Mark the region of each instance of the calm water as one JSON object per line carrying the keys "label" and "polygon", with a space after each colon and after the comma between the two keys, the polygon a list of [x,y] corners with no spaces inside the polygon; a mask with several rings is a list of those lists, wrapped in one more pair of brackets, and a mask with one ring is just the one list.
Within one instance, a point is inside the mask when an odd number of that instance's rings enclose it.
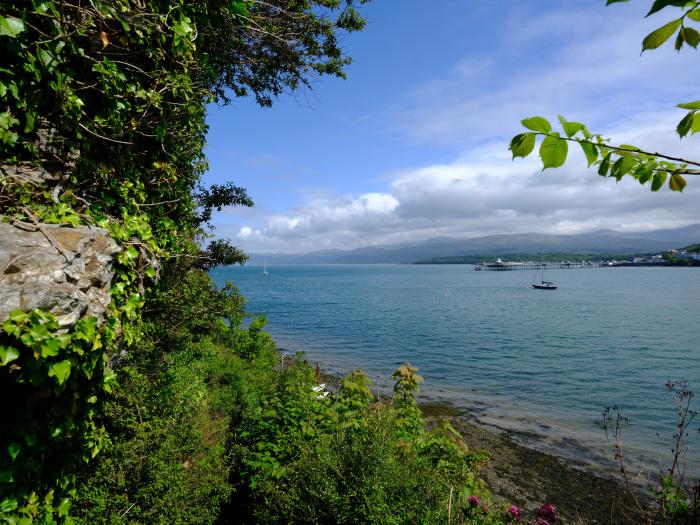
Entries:
{"label": "calm water", "polygon": [[[263,276],[259,267],[225,268],[210,272],[219,285],[232,280],[248,298],[248,311],[268,315],[269,329],[280,348],[306,351],[311,361],[319,360],[326,370],[345,372],[360,366],[372,376],[388,377],[400,362],[411,361],[425,378],[423,397],[448,400],[466,410],[483,423],[512,431],[521,442],[590,466],[610,465],[600,454],[608,445],[600,426],[601,412],[607,405],[619,405],[632,422],[625,434],[628,455],[653,462],[669,448],[674,419],[673,399],[663,388],[668,379],[686,379],[700,391],[700,269],[666,268],[601,268],[549,271],[546,276],[561,286],[556,292],[529,289],[535,272],[474,272],[472,266],[334,265],[268,267],[269,275]],[[696,423],[689,468],[697,472],[699,455]],[[390,388],[391,382],[378,379],[379,387]]]}

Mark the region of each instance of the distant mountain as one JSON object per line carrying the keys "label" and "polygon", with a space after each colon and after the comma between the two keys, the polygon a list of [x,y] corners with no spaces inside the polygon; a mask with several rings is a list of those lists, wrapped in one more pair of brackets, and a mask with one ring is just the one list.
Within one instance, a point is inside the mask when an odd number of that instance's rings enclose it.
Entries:
{"label": "distant mountain", "polygon": [[419,243],[388,246],[365,247],[349,250],[328,250],[316,251],[305,254],[251,254],[251,264],[262,264],[263,260],[270,264],[360,264],[383,263],[411,263],[422,260],[446,257],[473,256],[496,256],[508,254],[564,253],[577,254],[617,254],[621,255],[662,251],[700,242],[700,223],[682,228],[635,233],[618,232],[613,230],[601,230],[589,233],[573,235],[553,235],[534,233],[495,235],[465,239],[444,237],[431,239]]}

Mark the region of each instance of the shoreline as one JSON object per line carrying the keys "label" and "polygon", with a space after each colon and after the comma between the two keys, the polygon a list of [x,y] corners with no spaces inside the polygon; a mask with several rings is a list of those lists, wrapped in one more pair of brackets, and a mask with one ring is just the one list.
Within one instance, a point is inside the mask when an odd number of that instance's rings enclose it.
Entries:
{"label": "shoreline", "polygon": [[[542,503],[551,503],[558,507],[561,525],[606,524],[618,525],[637,522],[638,511],[634,499],[621,482],[614,478],[614,467],[611,462],[610,476],[564,458],[532,448],[517,442],[511,432],[480,423],[474,416],[447,401],[418,399],[418,405],[429,429],[441,422],[447,420],[460,434],[469,448],[475,452],[484,451],[491,457],[487,464],[479,470],[479,474],[495,498],[517,505],[534,514]],[[342,377],[339,373],[321,371],[321,381],[337,387]]]}

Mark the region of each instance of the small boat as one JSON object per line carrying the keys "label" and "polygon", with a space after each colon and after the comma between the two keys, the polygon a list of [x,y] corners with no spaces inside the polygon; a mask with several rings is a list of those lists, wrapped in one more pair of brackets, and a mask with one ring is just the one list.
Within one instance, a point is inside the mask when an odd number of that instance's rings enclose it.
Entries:
{"label": "small boat", "polygon": [[557,289],[557,285],[553,282],[549,281],[544,281],[544,267],[545,265],[543,261],[541,264],[541,275],[539,284],[536,281],[538,273],[536,271],[535,278],[535,282],[533,282],[532,287],[536,289],[553,290]]}
{"label": "small boat", "polygon": [[263,271],[262,270],[262,275],[268,275],[268,273],[266,269],[266,262],[264,262]]}

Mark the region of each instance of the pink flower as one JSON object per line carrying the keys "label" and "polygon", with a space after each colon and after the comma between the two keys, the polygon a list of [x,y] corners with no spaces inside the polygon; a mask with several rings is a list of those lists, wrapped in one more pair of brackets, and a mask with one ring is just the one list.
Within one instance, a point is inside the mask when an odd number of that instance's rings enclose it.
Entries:
{"label": "pink flower", "polygon": [[538,517],[536,523],[536,525],[551,525],[550,522],[549,522],[544,519],[540,517]]}
{"label": "pink flower", "polygon": [[549,525],[554,524],[557,520],[557,512],[556,507],[552,504],[548,503],[541,506],[539,510],[537,516]]}
{"label": "pink flower", "polygon": [[518,522],[522,522],[524,520],[523,519],[521,515],[521,509],[520,509],[515,505],[511,505],[505,512],[505,517],[514,520]]}
{"label": "pink flower", "polygon": [[484,514],[488,514],[489,510],[489,507],[487,505],[483,505],[482,507],[482,511]]}
{"label": "pink flower", "polygon": [[477,507],[480,503],[478,496],[474,495],[473,495],[468,498],[468,502],[470,507]]}

